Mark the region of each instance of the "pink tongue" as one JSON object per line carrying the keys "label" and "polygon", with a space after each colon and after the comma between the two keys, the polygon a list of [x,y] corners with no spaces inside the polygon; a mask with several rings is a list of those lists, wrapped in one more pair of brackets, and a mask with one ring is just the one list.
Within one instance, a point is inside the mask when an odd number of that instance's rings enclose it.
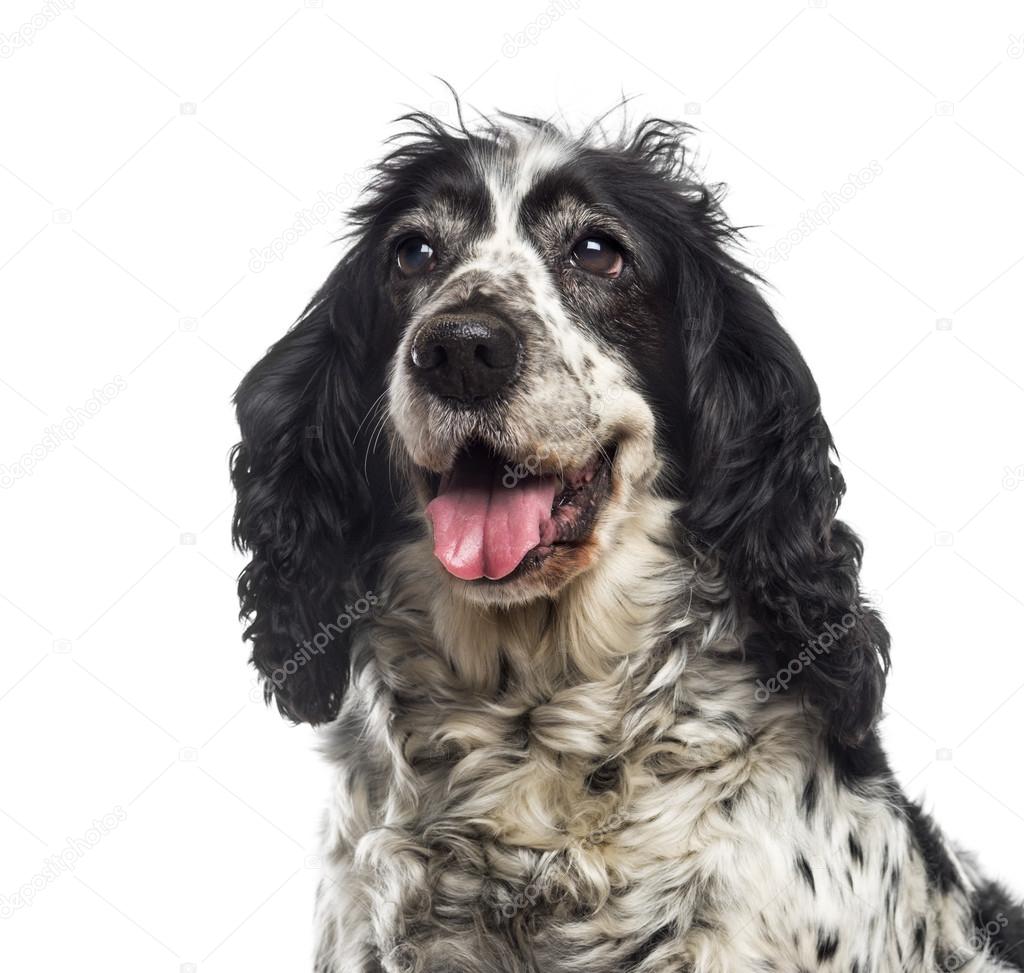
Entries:
{"label": "pink tongue", "polygon": [[511,573],[529,551],[543,541],[549,544],[555,533],[551,510],[558,484],[556,478],[527,476],[510,485],[511,474],[499,460],[475,452],[461,458],[456,468],[435,499],[428,504],[426,512],[433,526],[435,555],[452,575],[464,580],[499,579]]}

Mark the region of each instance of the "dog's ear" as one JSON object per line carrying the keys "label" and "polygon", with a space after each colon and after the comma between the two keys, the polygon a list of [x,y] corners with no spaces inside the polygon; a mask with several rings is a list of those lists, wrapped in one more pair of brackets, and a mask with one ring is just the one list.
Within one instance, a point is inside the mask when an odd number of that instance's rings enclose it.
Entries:
{"label": "dog's ear", "polygon": [[748,275],[723,251],[719,259],[691,269],[690,280],[680,288],[683,321],[679,323],[686,372],[683,466],[686,528],[721,555],[733,590],[745,600],[758,628],[748,643],[769,674],[786,667],[807,700],[821,709],[838,741],[856,743],[869,731],[879,714],[889,662],[889,636],[878,614],[866,604],[858,585],[862,548],[857,536],[835,516],[845,487],[840,471],[832,462],[833,442],[820,410],[819,393],[807,365]]}
{"label": "dog's ear", "polygon": [[281,712],[295,721],[318,723],[335,717],[349,677],[349,647],[362,618],[376,603],[373,572],[374,551],[379,548],[381,523],[391,521],[390,512],[375,509],[390,496],[387,486],[380,490],[380,459],[369,440],[375,417],[368,414],[384,390],[384,364],[376,302],[358,253],[350,254],[331,275],[295,326],[244,376],[235,397],[241,440],[232,453],[231,474],[237,497],[233,526],[234,544],[252,555],[238,582],[242,616],[249,623],[244,636],[252,641],[252,662],[262,675],[267,699],[274,697]]}

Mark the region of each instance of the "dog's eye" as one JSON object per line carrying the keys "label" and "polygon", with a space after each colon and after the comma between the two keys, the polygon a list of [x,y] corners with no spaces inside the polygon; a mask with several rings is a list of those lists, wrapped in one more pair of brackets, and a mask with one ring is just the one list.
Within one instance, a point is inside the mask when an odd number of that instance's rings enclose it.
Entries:
{"label": "dog's eye", "polygon": [[435,252],[433,247],[424,237],[416,236],[402,241],[397,248],[397,263],[401,272],[408,276],[425,273],[433,270],[436,264]]}
{"label": "dog's eye", "polygon": [[623,257],[621,249],[611,239],[595,236],[588,236],[579,240],[571,250],[572,260],[575,265],[592,274],[614,279],[620,275],[623,265]]}

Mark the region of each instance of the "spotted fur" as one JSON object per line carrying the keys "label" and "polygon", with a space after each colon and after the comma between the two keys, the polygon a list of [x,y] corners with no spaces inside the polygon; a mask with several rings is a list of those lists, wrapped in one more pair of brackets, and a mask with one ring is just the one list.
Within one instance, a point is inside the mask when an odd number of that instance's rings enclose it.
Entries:
{"label": "spotted fur", "polygon": [[[509,116],[472,129],[414,114],[357,211],[354,244],[296,325],[246,377],[236,396],[242,437],[233,460],[236,541],[253,555],[239,582],[255,662],[284,715],[323,725],[322,748],[335,773],[323,829],[325,871],[316,903],[317,973],[706,973],[711,972],[1024,970],[1024,915],[1005,892],[981,877],[898,787],[875,733],[888,662],[888,633],[858,588],[860,542],[835,516],[843,488],[812,378],[740,262],[715,190],[702,185],[683,155],[684,127],[656,120],[609,139],[596,127],[576,139],[543,122]],[[511,461],[573,470],[602,450],[613,450],[612,487],[585,542],[555,553],[536,570],[502,583],[456,581],[434,559],[423,507],[464,443],[478,438]],[[411,336],[432,314],[478,308],[514,323],[524,351],[517,383],[483,410],[456,409],[418,385],[409,365]],[[585,231],[615,238],[628,259],[618,280],[589,279],[565,255]],[[412,232],[437,242],[437,270],[405,280],[393,271],[395,246]]]}

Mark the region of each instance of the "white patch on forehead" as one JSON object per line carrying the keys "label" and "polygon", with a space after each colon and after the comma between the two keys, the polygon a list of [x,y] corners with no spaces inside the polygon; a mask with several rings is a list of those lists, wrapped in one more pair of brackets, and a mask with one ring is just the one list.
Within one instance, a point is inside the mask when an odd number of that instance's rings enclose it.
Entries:
{"label": "white patch on forehead", "polygon": [[493,216],[493,230],[490,236],[481,241],[477,249],[477,259],[470,262],[471,266],[492,271],[501,269],[504,257],[506,270],[517,263],[519,270],[527,272],[531,278],[538,274],[546,276],[546,269],[538,251],[522,233],[519,226],[519,215],[523,201],[531,189],[543,175],[570,161],[571,155],[567,143],[548,136],[535,134],[531,137],[510,141],[484,162],[482,176],[490,197]]}
{"label": "white patch on forehead", "polygon": [[522,201],[530,190],[543,175],[569,162],[572,156],[566,142],[548,136],[534,135],[530,138],[515,141],[490,161],[485,170],[484,176],[494,207],[496,237],[505,233],[514,234]]}
{"label": "white patch on forehead", "polygon": [[524,198],[544,175],[572,161],[572,146],[561,138],[532,132],[508,142],[493,156],[484,161],[481,174],[491,199],[493,218],[493,232],[477,245],[474,255],[454,276],[473,271],[488,273],[497,279],[515,272],[525,281],[531,301],[544,322],[560,357],[575,374],[582,375],[585,350],[578,331],[570,325],[562,306],[559,291],[543,256],[520,227],[520,212]]}

